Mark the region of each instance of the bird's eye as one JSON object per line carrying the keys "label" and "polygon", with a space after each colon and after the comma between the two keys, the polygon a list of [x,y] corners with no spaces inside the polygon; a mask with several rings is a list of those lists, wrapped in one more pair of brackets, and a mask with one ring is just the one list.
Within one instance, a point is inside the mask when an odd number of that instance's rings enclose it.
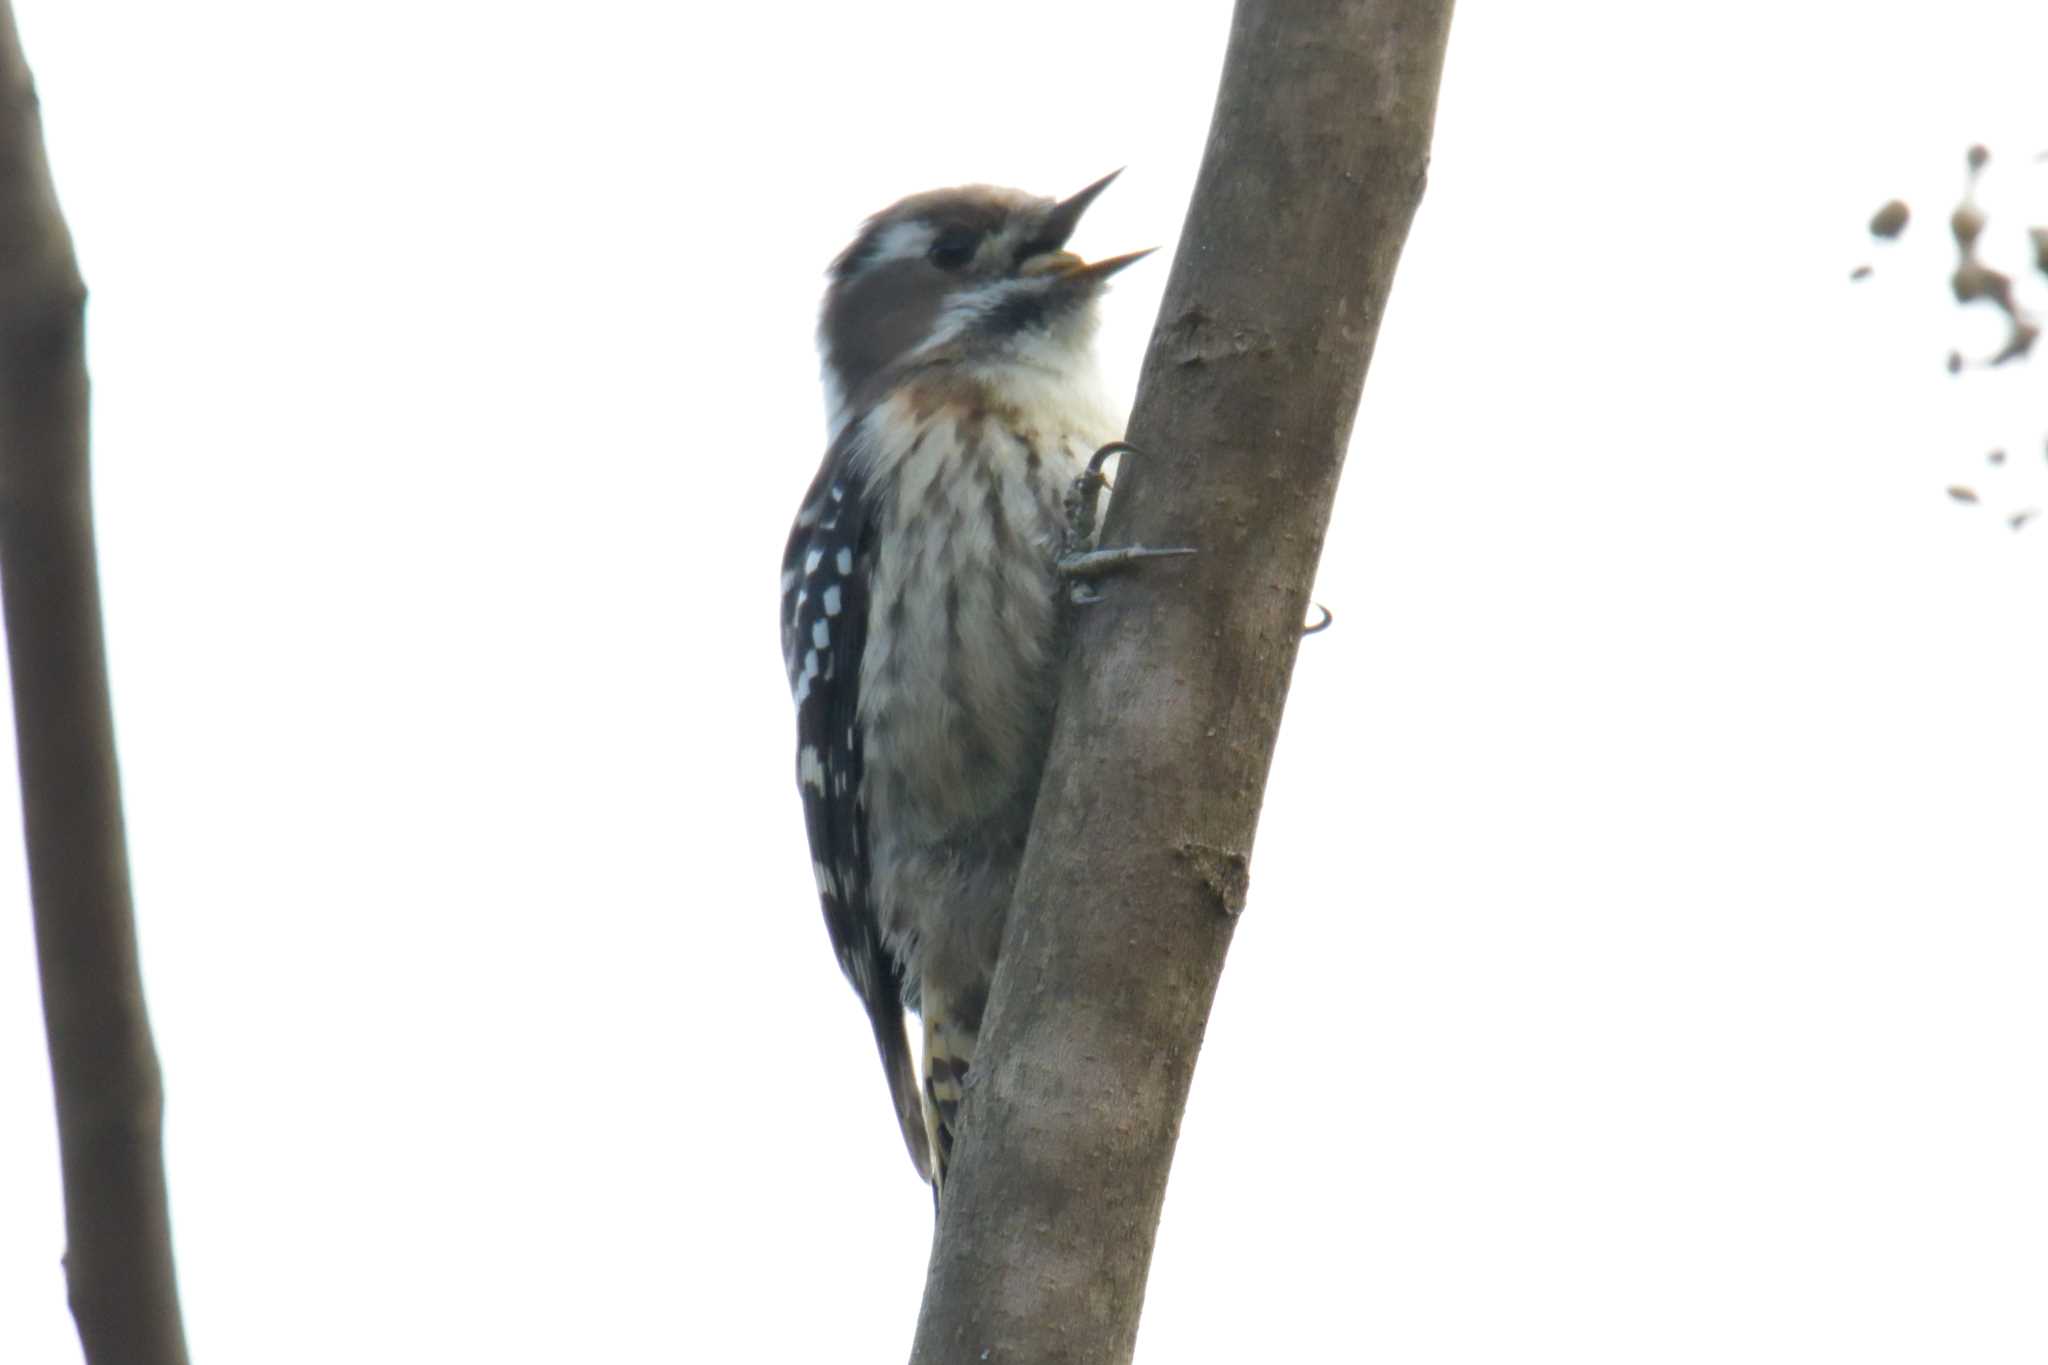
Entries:
{"label": "bird's eye", "polygon": [[961,269],[975,257],[979,243],[979,234],[967,228],[953,228],[945,231],[936,239],[928,252],[928,259],[941,268],[949,271]]}

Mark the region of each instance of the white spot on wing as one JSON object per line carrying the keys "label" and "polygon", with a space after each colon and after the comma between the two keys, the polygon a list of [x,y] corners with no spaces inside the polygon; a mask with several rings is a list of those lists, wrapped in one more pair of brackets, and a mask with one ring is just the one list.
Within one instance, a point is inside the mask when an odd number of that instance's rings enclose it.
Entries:
{"label": "white spot on wing", "polygon": [[838,550],[835,563],[838,573],[843,576],[850,574],[853,566],[853,555],[850,547],[842,547]]}
{"label": "white spot on wing", "polygon": [[[801,748],[799,759],[799,776],[801,785],[816,791],[822,795],[825,791],[825,771],[815,746],[806,745]],[[821,890],[825,889],[821,883]]]}
{"label": "white spot on wing", "polygon": [[816,571],[823,558],[823,550],[814,547],[807,552],[804,567],[804,573],[806,578]]}
{"label": "white spot on wing", "polygon": [[842,597],[840,588],[837,584],[826,587],[822,595],[822,601],[827,617],[835,617],[840,614],[842,607]]}
{"label": "white spot on wing", "polygon": [[830,634],[828,622],[821,618],[814,622],[812,630],[812,640],[817,649],[822,650],[828,649],[830,645]]}

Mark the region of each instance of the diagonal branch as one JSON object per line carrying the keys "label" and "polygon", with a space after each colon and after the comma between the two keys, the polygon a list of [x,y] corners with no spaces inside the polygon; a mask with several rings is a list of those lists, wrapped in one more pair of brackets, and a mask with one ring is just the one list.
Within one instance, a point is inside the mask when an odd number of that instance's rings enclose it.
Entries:
{"label": "diagonal branch", "polygon": [[1139,388],[1130,437],[1146,456],[1127,461],[1102,542],[1198,545],[1195,558],[1154,563],[1112,583],[1106,602],[1084,613],[1064,675],[1056,732],[962,1119],[963,1145],[946,1188],[913,1361],[1099,1365],[1130,1359],[1170,1159],[1209,1008],[1246,889],[1253,837],[1308,597],[1373,342],[1424,179],[1451,0],[1239,0],[1202,169]]}
{"label": "diagonal branch", "polygon": [[142,995],[114,744],[90,505],[87,388],[83,349],[85,292],[45,159],[38,104],[8,0],[0,0],[0,566],[40,976],[55,1091],[65,1200],[69,1297],[87,1359],[97,1365],[184,1365],[186,1354],[172,1258],[161,1142],[161,1080]]}

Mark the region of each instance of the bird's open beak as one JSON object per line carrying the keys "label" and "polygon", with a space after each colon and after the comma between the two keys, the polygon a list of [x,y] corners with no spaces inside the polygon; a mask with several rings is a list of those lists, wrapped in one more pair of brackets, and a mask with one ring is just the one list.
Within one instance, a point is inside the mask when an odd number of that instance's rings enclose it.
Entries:
{"label": "bird's open beak", "polygon": [[1099,281],[1104,280],[1153,252],[1157,248],[1149,248],[1089,263],[1075,253],[1062,250],[1043,253],[1028,258],[1017,267],[1017,275],[1024,276],[1056,275],[1064,279]]}
{"label": "bird's open beak", "polygon": [[1039,239],[1052,249],[1064,247],[1078,224],[1081,217],[1092,203],[1123,171],[1119,168],[1059,203],[1047,219]]}
{"label": "bird's open beak", "polygon": [[1155,247],[1090,263],[1063,249],[1087,208],[1123,171],[1119,168],[1058,203],[1047,219],[1034,245],[1038,248],[1020,265],[1020,273],[1036,274],[1055,273],[1071,278],[1101,281],[1150,254]]}
{"label": "bird's open beak", "polygon": [[1095,262],[1078,265],[1071,273],[1084,278],[1100,281],[1109,277],[1153,253],[1158,248],[1147,248],[1104,259]]}

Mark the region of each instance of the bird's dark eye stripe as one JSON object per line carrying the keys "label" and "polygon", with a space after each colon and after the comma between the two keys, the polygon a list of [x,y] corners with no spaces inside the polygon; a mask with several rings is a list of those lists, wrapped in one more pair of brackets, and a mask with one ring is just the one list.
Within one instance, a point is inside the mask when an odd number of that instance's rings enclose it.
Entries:
{"label": "bird's dark eye stripe", "polygon": [[981,234],[971,229],[955,227],[942,232],[934,242],[928,252],[928,258],[943,269],[958,269],[972,260],[978,248]]}

